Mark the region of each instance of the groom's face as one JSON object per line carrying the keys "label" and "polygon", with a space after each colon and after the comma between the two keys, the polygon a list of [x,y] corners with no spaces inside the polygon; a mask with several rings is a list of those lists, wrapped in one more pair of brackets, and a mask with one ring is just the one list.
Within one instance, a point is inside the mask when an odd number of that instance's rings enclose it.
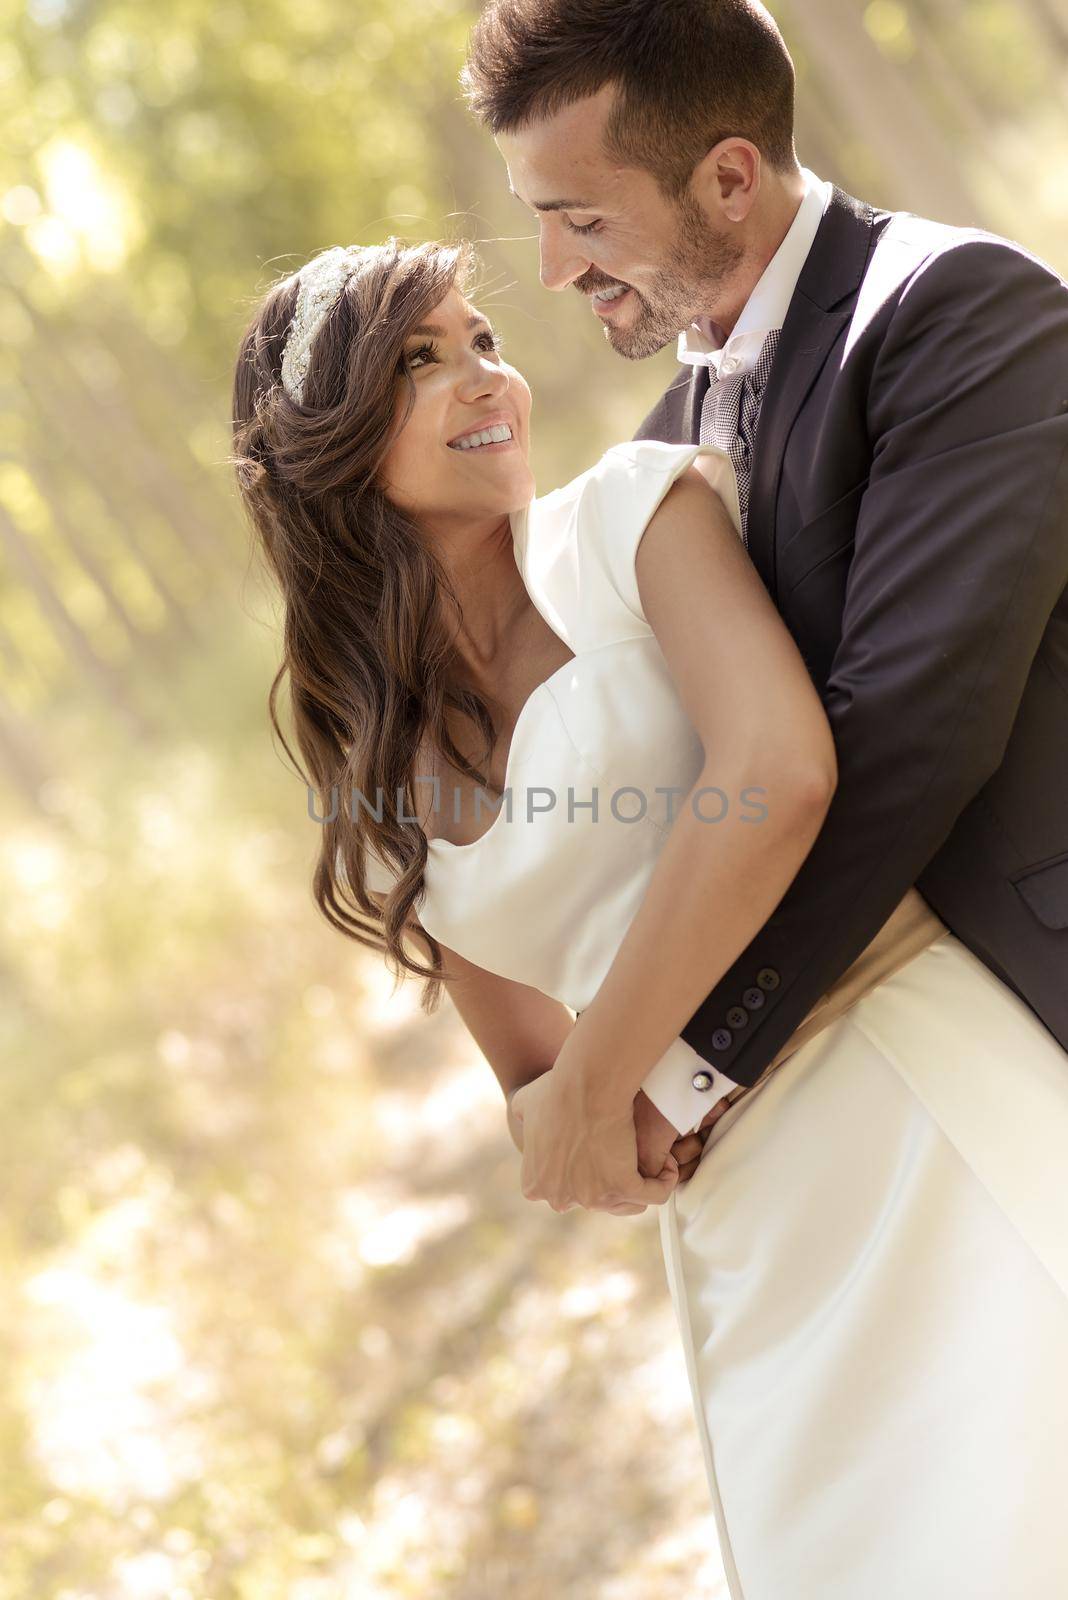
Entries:
{"label": "groom's face", "polygon": [[572,288],[585,296],[615,352],[640,360],[663,348],[698,316],[716,317],[717,308],[728,302],[744,260],[743,246],[728,220],[713,216],[687,192],[678,202],[667,199],[648,170],[614,165],[603,152],[603,129],[615,92],[609,87],[521,130],[497,136],[513,193],[539,216],[541,278],[546,287],[556,290]]}

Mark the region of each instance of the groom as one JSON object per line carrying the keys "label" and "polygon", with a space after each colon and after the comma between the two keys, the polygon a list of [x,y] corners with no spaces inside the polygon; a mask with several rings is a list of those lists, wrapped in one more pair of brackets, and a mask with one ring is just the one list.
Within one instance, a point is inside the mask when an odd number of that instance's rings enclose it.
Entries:
{"label": "groom", "polygon": [[[695,1128],[726,1087],[752,1084],[824,992],[854,962],[913,884],[955,935],[1026,1002],[1068,1051],[1068,284],[1010,240],[871,207],[798,165],[793,144],[794,67],[774,21],[756,0],[491,0],[473,32],[463,82],[473,112],[496,136],[514,193],[539,217],[542,283],[586,296],[616,354],[640,360],[676,340],[680,370],[635,437],[720,445],[735,461],[747,551],[802,653],[835,733],[839,782],[820,837],[775,912],[694,1014],[681,1036],[715,1071],[683,1066],[636,1102],[643,1167],[655,1175],[677,1134]],[[1011,1117],[1012,1061],[1005,1062],[1006,1115]]]}

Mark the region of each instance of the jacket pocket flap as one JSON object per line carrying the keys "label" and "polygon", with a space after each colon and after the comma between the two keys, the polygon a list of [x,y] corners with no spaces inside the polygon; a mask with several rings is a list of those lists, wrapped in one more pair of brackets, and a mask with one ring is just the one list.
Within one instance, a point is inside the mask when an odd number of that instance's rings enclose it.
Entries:
{"label": "jacket pocket flap", "polygon": [[794,530],[777,550],[775,558],[778,588],[784,596],[797,587],[828,557],[838,553],[853,543],[859,506],[869,482],[866,477],[809,522]]}
{"label": "jacket pocket flap", "polygon": [[1068,929],[1068,852],[1037,866],[1024,869],[1023,874],[1012,877],[1014,885],[1036,917],[1046,926],[1052,929]]}

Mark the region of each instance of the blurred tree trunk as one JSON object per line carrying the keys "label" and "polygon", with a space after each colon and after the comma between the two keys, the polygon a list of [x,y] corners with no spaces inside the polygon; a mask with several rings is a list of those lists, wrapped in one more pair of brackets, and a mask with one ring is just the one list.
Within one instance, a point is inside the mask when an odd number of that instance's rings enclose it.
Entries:
{"label": "blurred tree trunk", "polygon": [[50,775],[37,740],[27,728],[21,725],[4,703],[0,700],[0,771],[7,782],[33,810],[47,816],[50,823],[57,820],[45,812],[40,799],[40,790]]}
{"label": "blurred tree trunk", "polygon": [[79,626],[62,603],[30,543],[0,504],[0,543],[35,595],[42,612],[74,663],[94,684],[104,700],[135,737],[145,739],[152,731],[147,718],[131,699],[123,676],[100,658]]}
{"label": "blurred tree trunk", "polygon": [[66,508],[61,487],[57,482],[55,464],[32,452],[27,457],[27,466],[48,506],[49,512],[58,535],[63,539],[73,558],[91,580],[103,598],[108,610],[118,623],[132,649],[153,660],[157,666],[163,666],[163,657],[154,634],[137,626],[117,593],[104,565],[89,546],[88,540]]}
{"label": "blurred tree trunk", "polygon": [[136,529],[146,519],[138,499],[124,492],[123,475],[97,436],[92,411],[73,387],[65,392],[45,385],[41,366],[34,372],[27,371],[22,379],[25,392],[34,404],[41,429],[60,437],[70,466],[78,470],[108,512],[116,532],[159,595],[175,630],[189,642],[195,642],[196,632],[159,559]]}
{"label": "blurred tree trunk", "polygon": [[905,70],[889,70],[887,61],[863,26],[862,11],[853,0],[807,0],[797,15],[797,30],[807,45],[815,73],[841,114],[836,120],[860,132],[876,158],[882,181],[879,202],[891,209],[906,209],[957,225],[977,225],[980,221],[981,204],[968,190],[958,153]]}

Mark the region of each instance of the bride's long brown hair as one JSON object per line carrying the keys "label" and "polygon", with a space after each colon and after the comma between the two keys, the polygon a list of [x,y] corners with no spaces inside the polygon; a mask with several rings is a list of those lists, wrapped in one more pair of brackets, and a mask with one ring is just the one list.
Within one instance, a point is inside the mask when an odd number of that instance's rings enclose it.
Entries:
{"label": "bride's long brown hair", "polygon": [[[378,472],[390,442],[411,411],[416,391],[404,358],[405,337],[456,286],[467,294],[477,262],[470,245],[406,244],[392,240],[366,249],[315,339],[299,405],[281,385],[281,360],[298,289],[296,273],[276,282],[260,300],[240,343],[233,386],[233,467],[255,537],[278,584],[284,604],[282,661],[268,694],[269,718],[284,748],[321,803],[321,848],[313,879],[314,899],[329,922],[351,939],[385,953],[396,978],[402,969],[424,979],[421,1007],[431,1013],[440,1002],[443,962],[438,942],[405,924],[423,894],[427,844],[414,780],[420,747],[436,748],[461,772],[493,791],[498,787],[456,749],[445,721],[450,710],[474,721],[491,753],[496,729],[484,699],[450,680],[454,652],[443,619],[443,596],[463,615],[454,588],[416,524],[377,487]],[[364,875],[368,845],[400,874],[381,908],[368,897]],[[295,734],[304,768],[285,739],[277,714],[278,691],[287,672]],[[404,949],[404,937],[422,938],[430,954],[427,966]]]}

